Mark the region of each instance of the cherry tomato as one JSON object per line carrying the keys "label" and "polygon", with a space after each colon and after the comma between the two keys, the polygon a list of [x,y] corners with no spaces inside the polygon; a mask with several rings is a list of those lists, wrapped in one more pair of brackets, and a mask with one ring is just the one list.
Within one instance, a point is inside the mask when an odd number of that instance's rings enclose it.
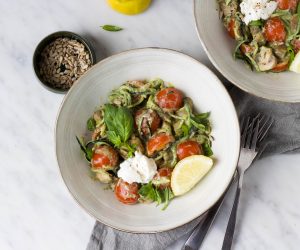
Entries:
{"label": "cherry tomato", "polygon": [[102,145],[96,148],[92,157],[91,163],[93,168],[102,168],[106,170],[112,169],[117,166],[119,158],[117,151],[112,148],[111,146],[106,145]]}
{"label": "cherry tomato", "polygon": [[117,199],[121,202],[125,204],[129,204],[129,205],[137,203],[138,199],[139,199],[138,188],[138,184],[136,183],[129,184],[121,179],[119,179],[115,187],[115,195]]}
{"label": "cherry tomato", "polygon": [[147,135],[153,134],[159,127],[161,123],[161,119],[157,113],[156,111],[149,109],[141,109],[137,111],[135,115],[135,122],[137,127],[139,127],[139,124],[141,124],[141,133],[146,136]]}
{"label": "cherry tomato", "polygon": [[170,187],[171,179],[172,169],[167,167],[164,167],[159,169],[157,174],[153,177],[153,182],[158,181],[162,181],[160,180],[165,179],[166,181],[166,183],[163,183],[157,186],[161,189],[164,189],[168,187]]}
{"label": "cherry tomato", "polygon": [[268,19],[264,27],[264,35],[267,41],[270,42],[284,42],[286,37],[286,32],[285,30],[283,21],[278,17],[275,17]]}
{"label": "cherry tomato", "polygon": [[279,9],[284,10],[294,10],[292,11],[296,10],[297,4],[298,4],[298,0],[277,0],[278,6]]}
{"label": "cherry tomato", "polygon": [[194,155],[199,155],[203,154],[202,146],[198,143],[194,141],[187,141],[180,143],[177,147],[177,157],[181,160],[189,156]]}
{"label": "cherry tomato", "polygon": [[278,73],[278,72],[282,72],[287,70],[289,65],[289,61],[287,59],[286,61],[279,63],[273,68],[272,67],[272,71]]}
{"label": "cherry tomato", "polygon": [[183,96],[181,92],[178,89],[174,88],[165,88],[157,93],[155,99],[156,103],[161,107],[159,108],[165,109],[163,110],[173,111],[177,110],[183,106]]}
{"label": "cherry tomato", "polygon": [[147,152],[150,157],[154,152],[159,151],[165,148],[170,142],[174,141],[174,137],[165,133],[161,133],[149,139],[147,143]]}
{"label": "cherry tomato", "polygon": [[235,20],[233,19],[231,19],[228,24],[227,31],[228,29],[228,33],[230,36],[231,37],[234,39],[235,39],[235,30],[234,32],[235,26]]}
{"label": "cherry tomato", "polygon": [[296,39],[298,40],[294,40],[292,43],[295,54],[299,52],[297,51],[300,51],[300,40]]}

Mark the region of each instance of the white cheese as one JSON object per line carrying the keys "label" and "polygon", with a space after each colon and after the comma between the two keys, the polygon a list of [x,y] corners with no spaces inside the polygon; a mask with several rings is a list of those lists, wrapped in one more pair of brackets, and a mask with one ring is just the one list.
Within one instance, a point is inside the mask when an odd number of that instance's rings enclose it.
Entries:
{"label": "white cheese", "polygon": [[243,0],[240,5],[241,12],[244,16],[243,20],[246,24],[247,25],[252,21],[263,19],[263,20],[267,20],[276,9],[277,7],[277,3],[276,1],[262,0]]}
{"label": "white cheese", "polygon": [[137,182],[138,183],[147,183],[151,181],[156,173],[157,173],[157,167],[155,162],[153,159],[149,158],[138,152],[135,152],[135,156],[126,160],[120,164],[120,169],[117,174],[119,178],[121,178],[125,181],[129,183]]}

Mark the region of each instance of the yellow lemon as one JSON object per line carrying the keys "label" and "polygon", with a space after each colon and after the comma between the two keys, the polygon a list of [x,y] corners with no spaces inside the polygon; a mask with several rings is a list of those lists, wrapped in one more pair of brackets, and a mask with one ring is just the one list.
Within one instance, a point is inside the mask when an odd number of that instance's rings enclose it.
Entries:
{"label": "yellow lemon", "polygon": [[300,73],[300,53],[299,51],[296,55],[289,68],[289,70],[297,73]]}
{"label": "yellow lemon", "polygon": [[213,160],[207,156],[201,155],[194,155],[187,157],[178,162],[174,169],[172,173],[171,180],[171,187],[173,192],[175,196],[182,195],[191,190],[209,171],[213,165]]}
{"label": "yellow lemon", "polygon": [[151,2],[151,0],[107,0],[108,3],[112,8],[113,9],[121,13],[129,15],[133,15],[141,13],[146,10],[149,6]]}

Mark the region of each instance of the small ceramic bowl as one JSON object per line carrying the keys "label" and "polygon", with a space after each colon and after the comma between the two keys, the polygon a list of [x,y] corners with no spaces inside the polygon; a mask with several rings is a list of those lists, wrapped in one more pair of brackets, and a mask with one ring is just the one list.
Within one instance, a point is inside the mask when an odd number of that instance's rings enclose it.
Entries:
{"label": "small ceramic bowl", "polygon": [[77,34],[69,31],[59,31],[54,33],[53,33],[44,38],[37,46],[34,53],[33,58],[33,66],[35,73],[41,84],[49,90],[50,90],[56,93],[65,93],[69,90],[67,89],[63,89],[56,87],[53,86],[43,79],[40,73],[40,70],[39,63],[41,59],[41,54],[45,47],[52,42],[58,38],[68,38],[76,40],[84,45],[84,46],[86,50],[89,55],[91,61],[91,65],[95,64],[96,62],[96,55],[94,50],[92,46],[89,41]]}

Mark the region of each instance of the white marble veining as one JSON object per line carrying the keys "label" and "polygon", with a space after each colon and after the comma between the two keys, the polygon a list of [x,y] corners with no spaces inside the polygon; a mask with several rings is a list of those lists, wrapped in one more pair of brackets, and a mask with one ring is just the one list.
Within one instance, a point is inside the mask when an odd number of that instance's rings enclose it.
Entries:
{"label": "white marble veining", "polygon": [[[0,249],[59,249],[68,250],[85,249],[94,221],[91,217],[78,207],[69,194],[60,176],[54,153],[54,127],[56,115],[63,96],[48,91],[39,84],[34,75],[32,67],[32,57],[35,46],[45,35],[60,30],[70,30],[90,38],[97,51],[98,59],[128,49],[147,46],[172,48],[191,55],[212,68],[198,40],[194,25],[192,6],[192,0],[154,0],[150,9],[142,15],[132,17],[121,15],[109,9],[104,0],[87,0],[83,1],[61,0],[21,0],[7,1],[1,0],[0,5],[1,12],[0,19],[0,117],[0,151],[1,163],[0,186]],[[247,174],[245,182],[245,194],[242,199],[242,215],[239,224],[235,249],[299,249],[300,215],[299,211],[300,203],[298,188],[300,173],[300,154],[271,157],[258,162]],[[218,218],[205,243],[204,249],[218,249],[221,244],[226,221],[225,208]],[[123,27],[124,31],[117,33],[105,32],[98,27],[104,24],[115,24]],[[180,243],[176,248],[180,249]]]}

